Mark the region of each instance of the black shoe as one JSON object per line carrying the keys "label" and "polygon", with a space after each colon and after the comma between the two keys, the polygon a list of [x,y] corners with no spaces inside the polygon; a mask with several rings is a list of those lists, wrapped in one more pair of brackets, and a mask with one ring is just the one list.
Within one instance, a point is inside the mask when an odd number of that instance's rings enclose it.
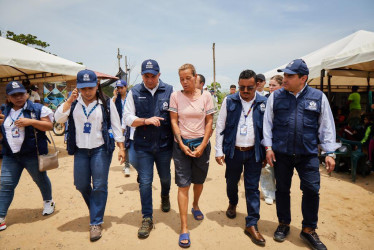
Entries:
{"label": "black shoe", "polygon": [[314,230],[309,233],[304,233],[306,232],[301,231],[300,235],[301,239],[302,239],[308,243],[312,248],[312,249],[317,250],[327,250],[327,247],[320,241],[319,237],[315,231]]}
{"label": "black shoe", "polygon": [[153,228],[153,222],[151,218],[144,218],[142,221],[142,226],[139,228],[138,233],[138,237],[143,239],[148,237],[150,233]]}
{"label": "black shoe", "polygon": [[230,203],[226,212],[226,216],[231,219],[234,219],[236,216],[236,205],[232,205]]}
{"label": "black shoe", "polygon": [[279,242],[283,242],[288,234],[289,234],[290,227],[287,225],[283,224],[279,224],[275,232],[274,233],[274,237],[273,237],[275,241]]}
{"label": "black shoe", "polygon": [[170,210],[170,202],[169,195],[165,196],[161,196],[161,208],[163,212],[169,212]]}

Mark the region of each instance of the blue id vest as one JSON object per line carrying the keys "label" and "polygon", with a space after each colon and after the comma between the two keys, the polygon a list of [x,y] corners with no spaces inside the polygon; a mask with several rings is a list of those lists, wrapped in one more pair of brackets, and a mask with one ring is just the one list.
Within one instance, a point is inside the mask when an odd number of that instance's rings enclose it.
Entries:
{"label": "blue id vest", "polygon": [[[25,137],[22,145],[20,151],[21,154],[27,154],[32,153],[37,154],[36,139],[35,141],[34,126],[26,126],[25,129]],[[27,107],[24,109],[23,114],[24,118],[40,120],[41,110],[43,105],[38,103],[34,103],[28,100],[27,101]],[[36,130],[39,152],[39,154],[48,154],[48,147],[47,143],[48,139],[44,131]],[[7,140],[4,124],[1,127],[1,131],[3,135],[2,143],[3,147],[2,152],[5,155],[9,155],[13,154],[11,149]],[[8,116],[13,105],[11,104],[6,105],[3,113],[5,117],[4,121]]]}
{"label": "blue id vest", "polygon": [[322,97],[323,93],[319,90],[307,86],[297,98],[292,94],[282,88],[274,92],[274,99],[273,110],[274,114],[273,125],[273,151],[276,152],[291,155],[314,155],[318,154],[318,130],[319,126],[318,122],[321,111]]}
{"label": "blue id vest", "polygon": [[[226,119],[225,128],[220,134],[224,136],[223,143],[223,152],[226,157],[233,158],[235,149],[236,137],[238,126],[239,121],[242,113],[242,106],[241,101],[239,96],[239,92],[235,93],[235,94],[227,96],[226,100],[227,108],[227,115]],[[256,162],[262,162],[265,158],[265,148],[261,145],[261,141],[263,138],[263,118],[266,107],[267,98],[256,93],[256,99],[254,100],[254,104],[252,108],[253,116],[253,124],[255,136],[255,152]]]}
{"label": "blue id vest", "polygon": [[173,91],[173,87],[159,80],[159,84],[158,88],[153,96],[144,86],[144,83],[138,84],[131,89],[135,107],[135,116],[142,118],[149,118],[155,116],[165,118],[160,122],[162,126],[158,127],[152,125],[140,126],[136,128],[134,136],[134,146],[137,151],[148,151],[154,152],[172,149],[173,136],[168,108],[169,108],[170,97]]}
{"label": "blue id vest", "polygon": [[[105,147],[108,153],[111,154],[114,150],[115,146],[114,139],[109,136],[109,128],[111,127],[110,112],[110,101],[112,101],[109,97],[106,101],[106,105],[100,105],[102,112],[103,117],[102,128],[102,134],[104,142]],[[78,102],[74,101],[71,106],[70,115],[69,113],[68,121],[68,125],[67,146],[67,150],[69,155],[74,155],[77,149],[76,142],[76,133],[75,122],[73,116],[73,112]]]}

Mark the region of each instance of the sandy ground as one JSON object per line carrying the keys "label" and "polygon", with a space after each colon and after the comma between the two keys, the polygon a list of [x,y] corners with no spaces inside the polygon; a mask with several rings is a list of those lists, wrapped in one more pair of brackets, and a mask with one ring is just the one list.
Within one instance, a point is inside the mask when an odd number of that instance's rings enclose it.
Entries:
{"label": "sandy ground", "polygon": [[[62,137],[55,137],[60,151],[60,168],[48,172],[52,183],[54,199],[57,205],[55,213],[49,216],[42,216],[42,200],[40,192],[26,171],[24,171],[7,216],[8,229],[0,232],[0,249],[142,249],[178,249],[178,236],[180,226],[177,201],[177,188],[174,182],[174,167],[172,166],[171,209],[170,213],[163,213],[160,208],[160,186],[157,174],[155,174],[153,186],[154,216],[155,228],[148,239],[143,240],[137,239],[137,230],[141,223],[140,200],[135,169],[127,179],[122,172],[122,167],[114,156],[111,166],[109,178],[109,192],[103,227],[103,238],[93,244],[89,240],[89,212],[80,194],[73,185],[73,157],[67,155]],[[333,174],[330,178],[321,167],[321,181],[319,223],[318,232],[322,241],[331,249],[374,249],[374,174],[364,178],[359,175],[356,183],[351,183],[349,174]],[[225,190],[224,168],[216,163],[212,152],[210,169],[201,199],[200,207],[205,215],[205,219],[201,222],[195,221],[190,212],[188,216],[191,238],[191,249],[240,249],[259,248],[244,233],[246,206],[244,196],[243,182],[240,183],[239,193],[238,216],[233,221],[224,216],[228,203]],[[261,200],[259,228],[266,240],[266,247],[272,249],[305,249],[306,245],[299,237],[301,226],[301,194],[298,177],[295,172],[292,188],[292,215],[291,232],[286,241],[282,243],[274,242],[272,236],[277,224],[275,205],[267,205]]]}

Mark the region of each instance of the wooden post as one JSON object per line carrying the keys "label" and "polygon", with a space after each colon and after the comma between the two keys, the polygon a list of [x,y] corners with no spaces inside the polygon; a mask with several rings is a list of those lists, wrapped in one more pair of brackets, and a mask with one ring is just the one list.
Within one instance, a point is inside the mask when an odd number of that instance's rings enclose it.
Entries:
{"label": "wooden post", "polygon": [[120,70],[120,60],[122,57],[122,55],[120,55],[120,49],[118,48],[117,58],[118,60],[118,66]]}
{"label": "wooden post", "polygon": [[126,81],[129,85],[129,73],[127,61],[127,56],[125,56],[125,71],[126,77],[125,75]]}
{"label": "wooden post", "polygon": [[216,91],[216,85],[215,74],[216,76],[215,69],[215,43],[213,43],[213,80],[214,92],[215,95]]}

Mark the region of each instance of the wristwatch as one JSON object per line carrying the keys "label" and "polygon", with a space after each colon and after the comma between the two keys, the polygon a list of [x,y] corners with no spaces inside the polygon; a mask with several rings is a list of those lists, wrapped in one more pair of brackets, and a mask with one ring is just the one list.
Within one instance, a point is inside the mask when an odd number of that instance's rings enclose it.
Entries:
{"label": "wristwatch", "polygon": [[336,159],[336,154],[334,153],[331,153],[327,154],[327,156],[332,157],[334,159]]}

